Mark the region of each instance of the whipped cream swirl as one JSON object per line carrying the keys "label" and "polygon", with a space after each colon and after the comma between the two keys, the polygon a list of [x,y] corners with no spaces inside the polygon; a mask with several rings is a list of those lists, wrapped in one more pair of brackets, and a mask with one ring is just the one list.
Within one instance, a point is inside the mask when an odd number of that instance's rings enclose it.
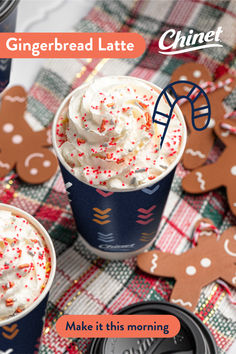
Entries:
{"label": "whipped cream swirl", "polygon": [[[155,103],[160,92],[147,82],[131,77],[113,77],[97,78],[93,83],[84,85],[74,93],[66,110],[62,113],[57,125],[57,143],[63,158],[70,167],[70,171],[79,179],[91,185],[106,187],[111,190],[127,188],[132,189],[149,182],[165,171],[176,157],[181,144],[182,130],[182,124],[175,113],[170,123],[163,148],[159,150],[161,131],[158,125],[152,123],[152,116]],[[168,114],[169,107],[163,99],[158,109]]]}
{"label": "whipped cream swirl", "polygon": [[49,277],[50,271],[50,261],[49,252],[45,245],[43,240],[34,227],[24,218],[13,215],[10,211],[0,210],[0,321],[21,312],[35,301],[43,290]]}

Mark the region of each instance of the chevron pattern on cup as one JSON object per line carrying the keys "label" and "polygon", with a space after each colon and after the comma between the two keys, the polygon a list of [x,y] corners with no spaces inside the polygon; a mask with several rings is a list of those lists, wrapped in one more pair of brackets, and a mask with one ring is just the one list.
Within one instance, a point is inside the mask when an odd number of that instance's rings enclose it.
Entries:
{"label": "chevron pattern on cup", "polygon": [[141,232],[141,236],[140,241],[144,242],[148,242],[151,241],[151,240],[155,234],[155,232],[147,233],[143,232],[142,234]]}
{"label": "chevron pattern on cup", "polygon": [[107,192],[99,189],[96,189],[97,194],[98,193],[105,198],[110,196],[115,193],[111,192]]}
{"label": "chevron pattern on cup", "polygon": [[136,222],[143,225],[147,225],[148,224],[154,220],[155,219],[150,217],[154,214],[152,212],[156,207],[156,205],[154,205],[147,209],[143,208],[139,208],[137,211],[142,214],[138,214]]}
{"label": "chevron pattern on cup", "polygon": [[101,225],[103,225],[107,224],[111,222],[112,221],[107,219],[111,216],[107,214],[113,209],[109,208],[102,210],[96,207],[92,209],[97,213],[94,213],[94,217],[93,221]]}
{"label": "chevron pattern on cup", "polygon": [[98,240],[102,242],[108,243],[113,242],[115,241],[115,237],[114,237],[113,233],[106,234],[99,232],[97,234],[98,236]]}
{"label": "chevron pattern on cup", "polygon": [[0,69],[2,72],[6,70],[8,68],[9,62],[10,59],[0,59]]}
{"label": "chevron pattern on cup", "polygon": [[[35,353],[34,351],[35,354],[38,353],[40,347],[41,337],[38,337],[36,343],[34,347],[35,349]],[[1,354],[1,351],[0,353]]]}
{"label": "chevron pattern on cup", "polygon": [[13,352],[13,349],[11,348],[7,349],[6,351],[0,350],[0,354],[9,354]]}
{"label": "chevron pattern on cup", "polygon": [[[68,190],[72,185],[72,183],[71,182],[67,182],[65,185],[66,191],[69,199],[70,192],[68,192]],[[71,201],[71,199],[68,200]]]}
{"label": "chevron pattern on cup", "polygon": [[159,190],[160,186],[161,185],[158,185],[153,188],[150,188],[152,187],[142,189],[142,193],[143,192],[146,194],[151,195],[155,193],[155,192]]}
{"label": "chevron pattern on cup", "polygon": [[3,337],[7,339],[12,340],[16,337],[19,331],[17,323],[16,323],[9,326],[3,326],[2,329],[2,333]]}

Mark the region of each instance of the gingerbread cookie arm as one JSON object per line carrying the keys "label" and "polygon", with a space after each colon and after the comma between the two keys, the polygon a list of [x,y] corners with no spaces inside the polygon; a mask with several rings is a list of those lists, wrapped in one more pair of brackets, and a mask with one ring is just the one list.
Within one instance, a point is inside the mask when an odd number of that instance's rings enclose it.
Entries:
{"label": "gingerbread cookie arm", "polygon": [[211,190],[219,187],[223,185],[224,184],[224,180],[222,177],[222,172],[224,175],[224,167],[222,166],[223,169],[220,173],[218,165],[218,161],[221,160],[220,162],[223,163],[224,159],[223,155],[218,159],[217,163],[210,164],[206,166],[196,169],[183,178],[182,182],[182,186],[185,191],[191,193],[195,193],[197,194],[207,192]]}
{"label": "gingerbread cookie arm", "polygon": [[236,226],[233,226],[224,231],[220,238],[220,242],[222,249],[222,253],[223,255],[228,257],[230,263],[236,264]]}
{"label": "gingerbread cookie arm", "polygon": [[34,132],[34,138],[40,146],[47,147],[52,145],[51,134],[51,129],[49,128],[47,128],[37,132]]}
{"label": "gingerbread cookie arm", "polygon": [[[226,147],[230,148],[231,151],[234,151],[235,148],[236,138],[235,132],[236,128],[236,123],[235,118],[229,118],[227,119],[222,119],[218,122],[214,128],[214,130],[219,139],[223,142]],[[235,158],[235,162],[236,164],[236,160]]]}
{"label": "gingerbread cookie arm", "polygon": [[229,186],[226,187],[227,196],[228,200],[228,202],[230,209],[235,216],[236,214],[236,187],[234,183],[233,185]]}
{"label": "gingerbread cookie arm", "polygon": [[223,274],[219,277],[223,280],[229,284],[230,286],[235,287],[236,287],[236,265],[234,265],[230,268],[225,269],[227,270],[223,270]]}
{"label": "gingerbread cookie arm", "polygon": [[[201,289],[198,284],[192,282],[188,284],[177,280],[175,284],[170,298],[170,302],[181,306],[191,311],[194,311],[197,305],[199,298],[201,290]],[[184,291],[183,288],[183,284],[184,286]]]}
{"label": "gingerbread cookie arm", "polygon": [[229,74],[226,74],[222,76],[221,77],[213,83],[216,85],[217,85],[223,82],[224,84],[222,88],[219,88],[214,91],[214,98],[215,102],[221,101],[225,99],[234,89],[236,86],[236,77],[233,76]]}
{"label": "gingerbread cookie arm", "polygon": [[221,267],[220,278],[223,280],[233,287],[236,287],[236,226],[234,226],[229,228],[224,231],[220,238],[220,243],[222,250],[221,255],[226,259],[227,259],[228,266],[226,267]]}
{"label": "gingerbread cookie arm", "polygon": [[9,156],[8,153],[5,153],[1,152],[0,155],[0,178],[5,177],[13,168],[15,164],[15,157],[13,156]]}
{"label": "gingerbread cookie arm", "polygon": [[164,253],[160,251],[152,250],[154,251],[145,252],[142,254],[138,255],[137,260],[137,264],[140,269],[145,272],[154,275],[162,277],[170,277],[174,278],[175,276],[175,269],[171,265],[178,261],[177,260],[178,256],[174,254],[166,253]]}
{"label": "gingerbread cookie arm", "polygon": [[1,110],[0,114],[2,115],[9,116],[16,116],[16,112],[17,113],[17,117],[21,117],[24,113],[26,108],[27,100],[27,94],[23,87],[19,86],[14,86],[9,89],[5,90],[2,96],[1,103]]}
{"label": "gingerbread cookie arm", "polygon": [[212,220],[207,218],[202,218],[198,220],[197,221],[195,225],[195,232],[197,232],[198,239],[197,240],[197,246],[200,247],[198,246],[202,247],[202,243],[203,245],[205,241],[205,238],[210,238],[215,237],[216,240],[218,235],[217,233],[218,229],[215,226]]}
{"label": "gingerbread cookie arm", "polygon": [[206,162],[209,152],[211,149],[215,139],[212,133],[212,131],[207,128],[199,133],[194,131],[189,135],[187,144],[183,157],[183,163],[184,167],[191,170],[196,168],[202,165]]}

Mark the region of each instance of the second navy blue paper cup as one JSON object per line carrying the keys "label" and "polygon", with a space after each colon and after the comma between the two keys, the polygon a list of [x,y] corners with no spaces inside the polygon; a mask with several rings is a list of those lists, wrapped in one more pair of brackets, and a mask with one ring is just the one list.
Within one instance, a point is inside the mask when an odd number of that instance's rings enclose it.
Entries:
{"label": "second navy blue paper cup", "polygon": [[0,203],[0,210],[7,210],[11,212],[15,215],[19,215],[29,221],[29,223],[35,227],[43,237],[46,245],[50,253],[51,265],[50,275],[44,290],[34,302],[22,312],[14,316],[12,316],[7,319],[0,321],[0,353],[15,354],[32,354],[38,351],[42,331],[44,324],[44,320],[48,297],[48,294],[54,278],[56,267],[56,257],[53,245],[50,237],[46,231],[37,220],[27,213],[15,207]]}
{"label": "second navy blue paper cup", "polygon": [[[60,165],[62,174],[70,203],[77,227],[81,240],[90,251],[100,257],[113,260],[118,260],[128,258],[136,255],[147,249],[154,241],[171,186],[176,167],[182,156],[186,143],[187,132],[183,115],[179,107],[176,105],[175,110],[183,126],[183,132],[182,143],[176,159],[163,174],[159,176],[153,181],[132,190],[122,189],[114,191],[99,187],[92,186],[76,178],[70,171],[69,167],[61,155],[56,142],[56,126],[61,113],[65,108],[71,98],[80,88],[80,86],[67,96],[59,108],[54,120],[52,133],[53,139],[53,143]],[[147,83],[156,89],[161,90],[160,88],[150,83]],[[171,102],[174,101],[169,95]]]}

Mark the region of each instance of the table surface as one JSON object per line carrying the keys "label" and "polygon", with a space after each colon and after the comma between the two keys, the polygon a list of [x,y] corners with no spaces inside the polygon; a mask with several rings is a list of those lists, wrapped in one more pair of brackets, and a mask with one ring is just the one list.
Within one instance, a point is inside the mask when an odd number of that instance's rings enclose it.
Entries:
{"label": "table surface", "polygon": [[[44,0],[21,0],[18,10],[18,14],[16,30],[18,32],[67,32],[72,30],[73,25],[86,15],[95,2],[95,0],[50,0],[52,1]],[[29,90],[35,79],[40,68],[47,59],[41,59],[36,58],[32,59],[13,59],[11,76],[10,81],[10,85],[17,85],[15,84],[23,85],[28,90]],[[232,354],[236,353],[236,341],[227,353],[228,354]]]}
{"label": "table surface", "polygon": [[[75,24],[88,13],[90,9],[94,4],[96,0],[32,0],[21,0],[19,5],[18,12],[16,30],[18,32],[68,32],[72,30],[74,24]],[[33,58],[35,59],[15,59],[12,63],[12,68],[10,81],[10,85],[14,85],[19,84],[24,86],[27,90],[31,87],[40,68],[47,59]]]}

